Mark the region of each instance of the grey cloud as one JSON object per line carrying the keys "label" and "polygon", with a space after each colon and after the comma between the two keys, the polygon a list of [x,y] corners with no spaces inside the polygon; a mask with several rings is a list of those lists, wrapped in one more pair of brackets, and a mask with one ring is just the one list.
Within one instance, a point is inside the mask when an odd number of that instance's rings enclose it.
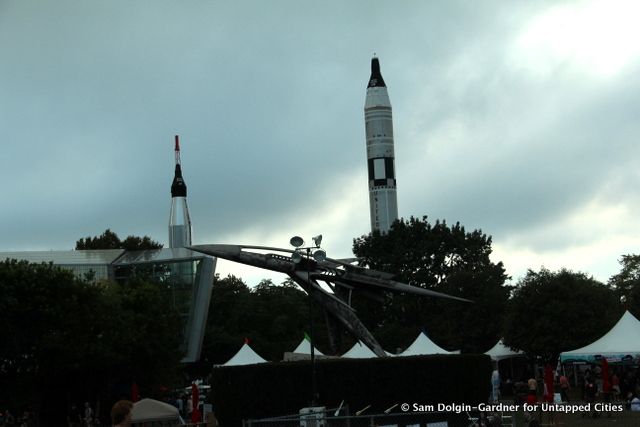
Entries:
{"label": "grey cloud", "polygon": [[551,79],[534,79],[508,59],[508,50],[526,21],[549,5],[487,2],[477,6],[464,2],[410,2],[402,4],[336,1],[325,4],[295,1],[257,2],[3,2],[0,17],[0,70],[0,125],[6,139],[0,159],[0,179],[17,183],[14,190],[4,195],[0,227],[0,249],[71,247],[77,238],[111,228],[121,234],[148,234],[159,240],[165,240],[173,164],[173,134],[182,136],[182,157],[196,235],[229,236],[254,227],[274,230],[309,214],[311,206],[326,205],[333,188],[366,171],[363,106],[371,53],[378,52],[393,104],[400,213],[404,216],[429,214],[505,237],[524,229],[539,229],[580,209],[597,194],[638,206],[630,184],[638,181],[629,164],[636,156],[638,86],[633,71],[604,83],[578,78],[561,70]]}

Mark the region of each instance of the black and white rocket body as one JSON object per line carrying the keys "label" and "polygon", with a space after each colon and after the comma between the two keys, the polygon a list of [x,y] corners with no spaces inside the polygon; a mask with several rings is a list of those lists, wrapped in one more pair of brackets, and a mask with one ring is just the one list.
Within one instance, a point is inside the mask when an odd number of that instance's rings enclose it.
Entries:
{"label": "black and white rocket body", "polygon": [[378,58],[373,57],[371,64],[371,76],[368,84],[364,110],[365,114],[366,147],[367,153],[371,227],[372,231],[377,230],[385,234],[389,229],[391,225],[398,217],[396,188],[394,144],[392,116],[392,110],[386,86],[381,74]]}
{"label": "black and white rocket body", "polygon": [[180,159],[180,150],[178,137],[176,134],[175,141],[175,173],[171,188],[171,196],[172,196],[169,227],[169,248],[180,248],[192,245],[192,235],[191,222],[186,198],[187,196],[187,188],[182,175]]}

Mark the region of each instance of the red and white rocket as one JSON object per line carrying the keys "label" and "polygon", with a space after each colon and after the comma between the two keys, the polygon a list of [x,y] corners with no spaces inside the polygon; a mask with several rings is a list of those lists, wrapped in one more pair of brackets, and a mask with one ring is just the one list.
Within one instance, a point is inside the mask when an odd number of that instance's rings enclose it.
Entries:
{"label": "red and white rocket", "polygon": [[187,188],[182,175],[180,156],[179,136],[175,135],[175,172],[173,181],[171,187],[171,196],[172,196],[169,227],[169,248],[177,248],[186,247],[192,245],[192,235],[191,222],[186,198],[187,196]]}

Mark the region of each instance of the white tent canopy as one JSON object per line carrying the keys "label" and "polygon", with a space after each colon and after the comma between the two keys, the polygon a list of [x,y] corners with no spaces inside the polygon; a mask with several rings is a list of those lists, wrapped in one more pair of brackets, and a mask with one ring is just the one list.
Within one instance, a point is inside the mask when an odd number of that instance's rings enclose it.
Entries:
{"label": "white tent canopy", "polygon": [[636,318],[627,310],[622,317],[611,330],[598,340],[582,348],[561,353],[560,357],[562,362],[571,361],[595,361],[604,356],[608,361],[618,361],[628,358],[636,358],[640,357],[640,321]]}
{"label": "white tent canopy", "polygon": [[[305,337],[296,348],[292,353],[303,354],[310,354],[310,347],[311,345],[308,339]],[[314,354],[316,355],[323,356],[323,352],[322,354],[314,345]]]}
{"label": "white tent canopy", "polygon": [[424,332],[421,332],[414,342],[403,352],[399,355],[402,356],[429,355],[432,354],[454,354],[457,352],[450,352],[445,350],[438,346],[430,340]]}
{"label": "white tent canopy", "polygon": [[504,345],[504,344],[501,338],[493,348],[484,353],[485,354],[490,356],[492,360],[498,361],[504,359],[521,356],[524,356],[524,353],[520,351],[515,351],[508,347]]}
{"label": "white tent canopy", "polygon": [[131,415],[131,423],[147,423],[161,421],[165,421],[174,422],[179,425],[183,425],[183,422],[176,407],[167,403],[151,399],[146,398],[134,403]]}
{"label": "white tent canopy", "polygon": [[228,361],[221,366],[233,366],[246,365],[253,364],[266,363],[266,360],[261,357],[253,350],[251,348],[248,343],[245,343],[237,353]]}
{"label": "white tent canopy", "polygon": [[377,356],[373,351],[359,341],[354,344],[352,348],[342,355],[343,358],[376,358]]}

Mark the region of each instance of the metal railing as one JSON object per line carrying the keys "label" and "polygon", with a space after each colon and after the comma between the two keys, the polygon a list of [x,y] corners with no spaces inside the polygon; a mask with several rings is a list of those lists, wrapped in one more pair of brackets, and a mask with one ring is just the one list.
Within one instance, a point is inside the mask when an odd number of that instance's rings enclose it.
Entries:
{"label": "metal railing", "polygon": [[539,404],[535,411],[527,412],[522,408],[514,412],[503,412],[484,415],[475,409],[458,413],[452,412],[409,412],[386,414],[368,414],[345,416],[334,416],[334,411],[327,411],[314,417],[302,416],[298,414],[272,418],[243,420],[243,427],[477,427],[485,426],[492,427],[528,427],[532,420],[536,420],[540,426],[587,427],[611,426],[620,427],[640,427],[640,412],[633,412],[626,407],[619,411],[592,411],[558,412],[548,410],[544,411]]}

